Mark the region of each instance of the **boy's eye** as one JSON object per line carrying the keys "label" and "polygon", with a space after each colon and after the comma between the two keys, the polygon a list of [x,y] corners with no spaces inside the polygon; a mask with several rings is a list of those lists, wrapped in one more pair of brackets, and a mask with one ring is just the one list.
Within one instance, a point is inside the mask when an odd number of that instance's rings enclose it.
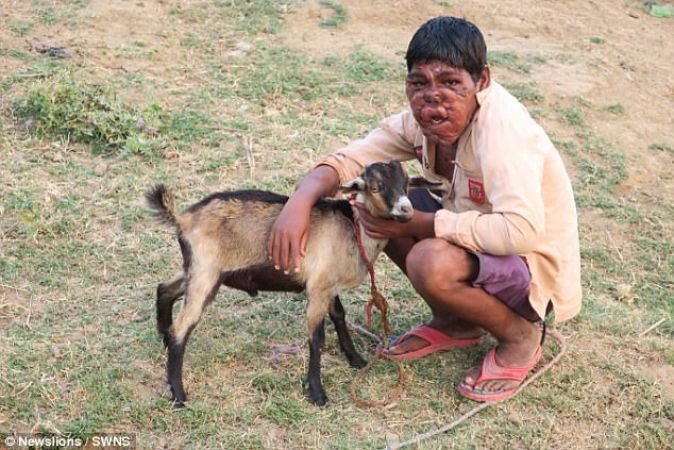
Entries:
{"label": "boy's eye", "polygon": [[449,79],[444,82],[445,85],[450,86],[455,86],[459,83],[458,81],[453,79]]}

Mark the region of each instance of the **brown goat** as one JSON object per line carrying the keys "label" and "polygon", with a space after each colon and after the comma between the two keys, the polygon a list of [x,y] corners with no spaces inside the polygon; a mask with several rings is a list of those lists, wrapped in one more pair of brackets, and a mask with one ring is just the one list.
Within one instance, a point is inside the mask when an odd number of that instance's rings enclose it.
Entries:
{"label": "brown goat", "polygon": [[[320,359],[324,336],[324,317],[329,315],[335,326],[340,345],[351,366],[360,368],[367,364],[355,349],[346,326],[344,310],[338,296],[341,290],[359,285],[368,273],[358,249],[353,223],[353,212],[348,201],[321,199],[311,211],[310,233],[299,273],[284,274],[274,269],[268,259],[266,244],[271,228],[288,198],[274,193],[250,190],[218,193],[208,196],[176,216],[173,212],[173,199],[164,186],[159,185],[145,193],[148,204],[164,222],[176,226],[183,259],[183,272],[167,283],[158,284],[156,305],[158,329],[168,350],[167,373],[175,404],[180,407],[186,399],[182,381],[182,369],[185,346],[204,309],[214,298],[221,284],[256,295],[258,291],[306,291],[308,299],[307,315],[310,355],[307,381],[310,399],[316,404],[323,405],[328,401],[320,377]],[[360,177],[339,188],[343,193],[357,192],[358,199],[374,217],[406,221],[412,218],[413,210],[406,193],[409,179],[398,161],[368,165]],[[371,238],[361,230],[363,245],[368,259],[373,262],[388,241]],[[182,309],[172,324],[173,302],[186,293]]]}

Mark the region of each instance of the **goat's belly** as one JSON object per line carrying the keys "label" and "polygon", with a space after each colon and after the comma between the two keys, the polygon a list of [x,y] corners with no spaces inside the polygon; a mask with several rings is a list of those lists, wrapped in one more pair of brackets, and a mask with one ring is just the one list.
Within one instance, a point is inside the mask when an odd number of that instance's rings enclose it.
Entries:
{"label": "goat's belly", "polygon": [[252,296],[257,295],[259,290],[260,291],[302,292],[305,288],[304,285],[300,282],[292,277],[274,269],[271,265],[264,264],[234,271],[222,273],[222,284],[229,287],[245,291]]}
{"label": "goat's belly", "polygon": [[367,268],[363,267],[353,271],[340,279],[340,285],[345,289],[350,289],[355,288],[361,285],[365,280],[368,275]]}

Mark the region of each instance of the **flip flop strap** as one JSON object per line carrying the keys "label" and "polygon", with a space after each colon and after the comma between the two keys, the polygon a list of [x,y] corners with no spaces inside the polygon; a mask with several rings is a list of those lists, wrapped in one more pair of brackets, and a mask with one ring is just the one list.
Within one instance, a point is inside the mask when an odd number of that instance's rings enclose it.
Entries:
{"label": "flip flop strap", "polygon": [[429,345],[433,345],[441,341],[446,340],[451,337],[433,328],[426,325],[420,325],[410,330],[401,336],[395,341],[395,345],[402,342],[411,336],[415,336],[420,338],[427,342]]}
{"label": "flip flop strap", "polygon": [[496,349],[492,348],[486,356],[482,364],[480,375],[474,384],[475,386],[487,381],[502,380],[510,380],[522,382],[531,369],[538,363],[541,355],[541,348],[539,345],[529,364],[522,366],[507,366],[509,367],[500,366],[496,361]]}

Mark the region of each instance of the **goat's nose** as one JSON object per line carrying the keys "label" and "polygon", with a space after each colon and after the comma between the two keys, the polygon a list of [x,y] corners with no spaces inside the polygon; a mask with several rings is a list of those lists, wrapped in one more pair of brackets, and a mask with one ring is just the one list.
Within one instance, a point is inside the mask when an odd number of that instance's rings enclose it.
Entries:
{"label": "goat's nose", "polygon": [[413,207],[409,199],[405,196],[401,197],[395,205],[391,212],[391,216],[396,220],[406,221],[411,219],[413,214]]}

